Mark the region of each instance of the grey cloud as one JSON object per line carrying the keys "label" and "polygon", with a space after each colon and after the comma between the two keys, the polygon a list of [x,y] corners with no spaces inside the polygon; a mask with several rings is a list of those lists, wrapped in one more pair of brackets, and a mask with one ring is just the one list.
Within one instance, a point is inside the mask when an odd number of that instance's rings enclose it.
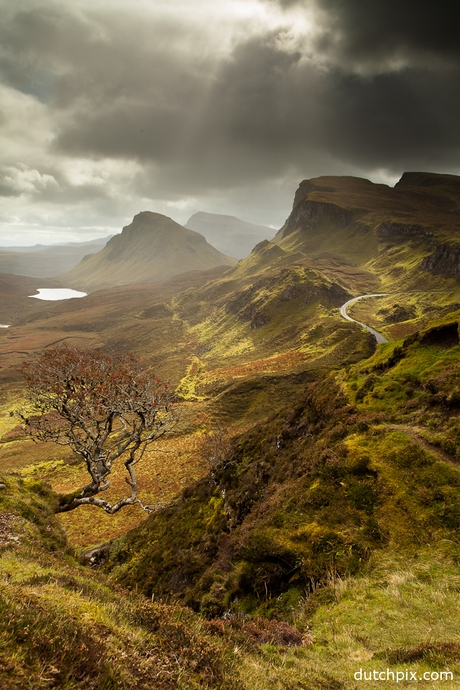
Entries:
{"label": "grey cloud", "polygon": [[383,55],[413,52],[418,55],[425,54],[457,60],[460,56],[460,43],[458,39],[458,27],[460,23],[460,4],[447,0],[434,3],[430,0],[374,0],[370,2],[366,0],[322,0],[317,4],[325,13],[332,29],[339,32],[338,40],[343,53],[358,58],[365,58],[372,55],[382,59]]}
{"label": "grey cloud", "polygon": [[443,43],[441,26],[455,18],[455,8],[436,24],[428,3],[408,1],[321,0],[316,6],[319,27],[315,40],[331,58],[326,64],[284,46],[275,30],[237,42],[231,55],[213,61],[211,54],[194,56],[193,43],[186,40],[186,24],[179,28],[166,19],[142,23],[140,16],[117,12],[108,18],[96,10],[84,16],[65,6],[19,12],[10,21],[6,46],[14,52],[27,42],[24,65],[33,62],[43,75],[33,83],[53,82],[51,102],[59,126],[53,149],[56,154],[126,158],[163,166],[163,181],[174,181],[183,188],[198,193],[201,187],[221,187],[249,183],[260,176],[269,178],[293,168],[302,170],[328,157],[349,161],[350,165],[396,168],[430,158],[437,165],[455,166],[458,147],[458,72],[453,66],[415,67],[366,76],[351,73],[347,64],[332,63],[339,53],[364,61],[371,56],[394,52],[400,46],[452,55],[457,48],[450,25]]}
{"label": "grey cloud", "polygon": [[[96,6],[85,14],[65,4],[46,3],[9,13],[0,26],[0,72],[7,84],[34,95],[37,89],[43,89],[54,106],[65,108],[83,99],[90,107],[121,98],[138,100],[150,95],[167,99],[179,88],[186,89],[187,80],[196,69],[192,46],[187,45],[187,26],[180,27],[166,18],[145,18],[141,13],[114,6],[110,14]],[[204,59],[199,55],[199,64]]]}
{"label": "grey cloud", "polygon": [[460,109],[457,87],[459,73],[453,66],[432,70],[420,67],[367,76],[353,74],[339,66],[327,66],[283,47],[274,31],[237,43],[231,55],[216,66],[213,75],[191,74],[186,66],[164,59],[160,82],[155,69],[148,80],[140,69],[147,88],[136,87],[136,98],[130,101],[123,88],[113,91],[112,98],[87,99],[63,123],[56,144],[58,149],[70,154],[95,153],[100,155],[131,158],[163,165],[161,188],[168,183],[198,194],[201,188],[233,186],[263,177],[267,179],[295,168],[300,176],[317,161],[319,167],[325,158],[347,161],[352,166],[398,170],[423,164],[453,168],[457,167],[459,140],[457,125]]}
{"label": "grey cloud", "polygon": [[460,101],[454,86],[459,80],[460,71],[456,71],[440,82],[438,75],[422,70],[408,70],[401,72],[377,76],[371,79],[356,78],[336,72],[329,75],[322,87],[322,116],[319,126],[323,144],[337,157],[365,167],[378,165],[394,171],[416,167],[447,168],[454,170],[458,167],[458,157],[460,149],[460,134],[457,124],[460,114]]}
{"label": "grey cloud", "polygon": [[[41,104],[39,138],[44,138],[43,148],[18,163],[25,167],[17,179],[9,173],[15,154],[0,158],[0,197],[28,196],[31,203],[84,209],[95,226],[97,214],[109,217],[111,204],[123,216],[123,205],[137,213],[151,199],[151,210],[195,197],[200,206],[192,209],[238,214],[238,203],[252,222],[271,223],[269,215],[256,217],[257,209],[265,205],[278,218],[288,212],[280,210],[301,179],[322,174],[365,174],[381,168],[394,175],[416,168],[459,173],[460,45],[456,35],[460,6],[456,3],[397,0],[266,0],[285,9],[283,25],[276,29],[249,23],[243,34],[234,32],[231,51],[219,48],[220,26],[214,34],[187,15],[180,16],[142,13],[134,3],[100,4],[95,0],[89,9],[78,3],[27,0],[16,6],[4,0],[5,11],[0,28],[0,80],[7,87],[30,95]],[[312,33],[286,40],[294,6],[310,11],[315,22]],[[102,163],[104,183],[66,174],[73,159]],[[107,160],[133,169],[132,177],[111,170]],[[17,112],[27,128],[33,115]],[[202,207],[200,201],[214,203],[213,209]]]}
{"label": "grey cloud", "polygon": [[90,154],[118,157],[128,157],[161,161],[167,160],[173,156],[176,148],[175,142],[179,136],[185,118],[179,107],[166,108],[159,104],[152,105],[144,103],[132,104],[123,102],[104,106],[95,111],[78,111],[63,128],[56,141],[56,149],[77,155]]}
{"label": "grey cloud", "polygon": [[317,24],[316,49],[336,62],[352,61],[355,65],[371,63],[377,69],[394,61],[395,68],[400,64],[415,64],[421,62],[426,65],[431,61],[448,63],[457,62],[460,56],[460,43],[458,39],[458,27],[460,23],[460,4],[451,0],[441,0],[436,3],[429,0],[347,0],[268,0],[269,4],[276,4],[283,8],[298,7],[314,11]]}
{"label": "grey cloud", "polygon": [[[460,101],[458,86],[460,69],[450,68],[436,72],[425,69],[408,69],[369,77],[350,74],[338,68],[325,69],[315,62],[282,50],[276,43],[265,38],[252,40],[236,49],[230,62],[222,67],[221,77],[211,95],[199,142],[211,163],[218,169],[217,153],[227,152],[226,162],[237,175],[238,162],[245,164],[241,175],[266,176],[294,167],[300,173],[327,158],[348,162],[350,166],[372,169],[380,166],[396,172],[416,166],[458,169]],[[229,172],[221,171],[222,176],[229,182]]]}

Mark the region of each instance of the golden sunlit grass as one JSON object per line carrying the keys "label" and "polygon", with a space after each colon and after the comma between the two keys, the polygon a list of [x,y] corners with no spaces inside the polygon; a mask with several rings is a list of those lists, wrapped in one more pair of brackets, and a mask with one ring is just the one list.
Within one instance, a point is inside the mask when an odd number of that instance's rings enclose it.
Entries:
{"label": "golden sunlit grass", "polygon": [[[160,440],[154,447],[146,452],[136,471],[139,486],[138,497],[143,505],[167,504],[176,499],[185,487],[208,472],[208,468],[201,454],[201,447],[204,431],[209,428],[212,421],[205,404],[183,403],[182,408],[182,431]],[[67,446],[60,446],[53,443],[36,443],[20,434],[17,417],[9,415],[9,410],[21,406],[21,398],[16,394],[7,398],[0,408],[0,438],[11,437],[16,440],[0,443],[0,469],[47,482],[58,493],[68,493],[87,484],[90,479],[84,465]],[[117,537],[146,519],[147,513],[138,505],[126,508],[111,517],[102,510],[89,505],[61,515],[59,519],[71,544],[76,548],[88,548]],[[112,503],[129,493],[125,480],[126,475],[122,458],[115,466],[110,478],[111,488],[102,495]],[[248,425],[233,428],[232,434],[243,431]]]}
{"label": "golden sunlit grass", "polygon": [[198,690],[204,688],[238,688],[237,676],[232,673],[233,660],[228,643],[210,635],[200,618],[183,608],[151,603],[107,583],[103,578],[87,572],[69,559],[43,552],[36,543],[14,550],[4,551],[0,556],[0,578],[2,585],[2,596],[0,600],[0,687],[9,690],[21,690],[26,687],[38,690],[48,687],[57,687],[72,690],[85,687],[97,690],[126,690],[131,687],[149,690],[153,687],[167,690],[180,687]]}
{"label": "golden sunlit grass", "polygon": [[[142,460],[136,467],[139,488],[138,497],[144,505],[167,504],[176,498],[186,485],[204,475],[208,470],[200,455],[201,433],[191,436],[176,436],[164,439],[157,444],[157,450],[146,451]],[[141,509],[139,504],[125,509],[114,515],[108,515],[98,507],[86,506],[58,516],[72,545],[78,548],[87,548],[109,540],[136,526],[147,517],[147,513]],[[22,471],[23,475],[32,476],[48,482],[57,493],[67,493],[85,485],[90,479],[85,467],[82,463],[68,465],[61,461],[57,464],[41,463],[27,467]],[[114,468],[110,478],[111,487],[102,495],[112,504],[129,492],[125,482],[126,472],[121,458]]]}
{"label": "golden sunlit grass", "polygon": [[215,369],[207,374],[205,378],[214,379],[221,379],[236,378],[249,375],[282,371],[298,365],[308,359],[302,352],[296,351],[287,352],[267,358],[254,360],[246,363],[227,368]]}

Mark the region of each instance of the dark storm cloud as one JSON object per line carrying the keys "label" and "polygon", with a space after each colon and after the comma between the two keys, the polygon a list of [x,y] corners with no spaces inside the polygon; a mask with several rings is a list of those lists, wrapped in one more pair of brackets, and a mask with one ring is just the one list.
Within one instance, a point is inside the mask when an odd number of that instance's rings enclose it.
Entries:
{"label": "dark storm cloud", "polygon": [[[107,214],[109,207],[158,208],[157,203],[197,203],[193,210],[210,210],[208,199],[232,199],[233,207],[221,207],[221,212],[238,214],[238,198],[243,209],[250,209],[250,188],[255,188],[253,214],[266,203],[281,208],[277,220],[251,215],[252,222],[272,223],[284,218],[299,180],[324,174],[358,174],[371,177],[378,170],[387,179],[396,179],[404,170],[423,169],[459,174],[460,134],[460,42],[457,37],[460,15],[459,3],[394,0],[250,0],[229,0],[220,4],[209,0],[139,3],[95,0],[24,0],[16,4],[2,0],[4,8],[0,30],[0,194],[5,202],[31,203],[48,217],[51,207],[89,208],[88,215]],[[276,204],[273,189],[290,189]],[[254,12],[243,19],[236,17],[242,9]]]}
{"label": "dark storm cloud", "polygon": [[[200,185],[221,187],[264,176],[269,177],[294,167],[300,172],[327,157],[348,161],[353,166],[398,168],[402,165],[416,165],[431,157],[432,165],[455,165],[459,143],[456,124],[459,115],[458,72],[454,64],[460,50],[454,27],[459,11],[456,4],[446,3],[445,12],[434,11],[430,3],[405,1],[324,0],[303,5],[313,10],[317,22],[308,50],[285,44],[287,27],[236,40],[231,54],[217,56],[196,53],[196,43],[187,43],[186,30],[165,17],[144,24],[139,16],[117,10],[109,16],[96,9],[85,14],[64,6],[37,7],[13,13],[0,29],[4,49],[0,66],[9,83],[50,103],[59,124],[53,150],[67,155],[129,158],[164,166],[163,185],[174,177],[185,189],[197,192]],[[399,60],[396,68],[389,63]]]}
{"label": "dark storm cloud", "polygon": [[323,172],[325,161],[341,161],[362,169],[384,168],[396,174],[415,167],[457,170],[460,150],[460,94],[456,86],[460,81],[460,70],[453,67],[435,70],[422,67],[411,68],[368,76],[351,73],[338,67],[327,67],[285,49],[270,35],[252,39],[236,48],[231,57],[221,68],[215,86],[210,92],[207,107],[193,143],[194,157],[204,165],[195,180],[206,184],[206,173],[211,173],[214,181],[229,185],[237,176],[249,184],[251,178],[270,176],[290,168],[303,172],[312,170],[317,164],[318,174]]}
{"label": "dark storm cloud", "polygon": [[443,77],[423,69],[391,73],[368,78],[362,78],[335,72],[329,75],[322,86],[322,116],[319,130],[323,145],[336,157],[367,169],[377,165],[396,172],[415,167],[458,168],[460,148],[460,133],[457,125],[460,115],[460,104],[458,94],[453,87],[460,78],[460,70],[453,71]]}
{"label": "dark storm cloud", "polygon": [[[270,177],[295,167],[301,175],[326,158],[348,161],[352,166],[389,169],[394,172],[416,166],[439,166],[449,169],[458,165],[459,71],[454,64],[434,60],[432,68],[424,64],[427,55],[453,58],[457,47],[448,37],[440,52],[440,27],[431,35],[427,21],[431,15],[422,3],[416,18],[411,25],[409,8],[403,3],[371,3],[376,14],[367,9],[369,3],[328,1],[321,3],[320,25],[314,41],[322,46],[321,56],[329,56],[325,63],[284,45],[282,32],[270,32],[237,42],[231,54],[219,61],[210,80],[207,70],[195,71],[168,53],[139,43],[117,78],[104,79],[105,64],[120,63],[120,55],[130,54],[123,46],[115,48],[115,39],[104,50],[115,56],[105,58],[95,83],[83,87],[67,120],[63,120],[56,145],[64,153],[130,157],[164,166],[161,187],[177,182],[184,191],[198,193],[200,185],[221,187],[265,176]],[[368,74],[354,68],[375,62],[376,56],[393,58],[403,50],[417,49],[417,62],[397,69],[377,69]],[[336,62],[338,54],[354,60],[354,64]]]}
{"label": "dark storm cloud", "polygon": [[451,61],[457,61],[460,56],[460,43],[458,39],[458,28],[460,24],[460,4],[451,0],[441,0],[437,2],[428,0],[268,0],[283,7],[297,6],[315,10],[318,27],[316,46],[324,52],[339,55],[344,59],[380,61],[390,57],[407,57]]}
{"label": "dark storm cloud", "polygon": [[326,13],[333,27],[339,30],[340,41],[343,52],[353,57],[362,58],[369,56],[381,57],[400,52],[435,57],[458,59],[460,55],[460,44],[458,38],[458,28],[460,21],[460,4],[449,0],[437,2],[422,0],[374,0],[370,2],[363,0],[321,0],[319,5]]}

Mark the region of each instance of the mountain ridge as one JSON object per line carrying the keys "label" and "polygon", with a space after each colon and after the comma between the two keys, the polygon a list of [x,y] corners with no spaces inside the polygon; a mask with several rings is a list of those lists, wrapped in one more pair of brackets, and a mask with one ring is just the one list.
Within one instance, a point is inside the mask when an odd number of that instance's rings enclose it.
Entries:
{"label": "mountain ridge", "polygon": [[299,252],[310,258],[325,252],[332,252],[353,261],[356,265],[375,274],[382,289],[406,289],[439,285],[439,275],[445,270],[446,286],[456,286],[460,269],[460,193],[460,177],[425,173],[405,173],[398,184],[392,188],[360,178],[324,176],[301,182],[296,192],[292,210],[286,222],[272,240],[287,252]]}
{"label": "mountain ridge", "polygon": [[71,270],[87,255],[100,251],[112,236],[86,242],[75,242],[63,244],[43,245],[36,245],[29,247],[0,247],[0,273],[5,273],[40,278],[51,278],[60,273]]}

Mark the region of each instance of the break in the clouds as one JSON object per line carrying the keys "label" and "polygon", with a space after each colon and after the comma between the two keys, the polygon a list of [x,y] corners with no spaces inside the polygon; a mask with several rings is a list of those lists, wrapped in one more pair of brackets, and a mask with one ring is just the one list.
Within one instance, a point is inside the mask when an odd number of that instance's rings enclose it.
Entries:
{"label": "break in the clouds", "polygon": [[406,169],[459,173],[460,133],[460,43],[457,37],[460,6],[447,0],[436,3],[411,0],[200,0],[140,0],[134,4],[113,0],[2,0],[0,37],[0,245],[92,238],[119,231],[138,211],[151,210],[169,215],[181,223],[198,210],[236,215],[252,222],[280,227],[289,212],[296,187],[302,179],[324,174],[364,176],[379,182],[394,183]]}

